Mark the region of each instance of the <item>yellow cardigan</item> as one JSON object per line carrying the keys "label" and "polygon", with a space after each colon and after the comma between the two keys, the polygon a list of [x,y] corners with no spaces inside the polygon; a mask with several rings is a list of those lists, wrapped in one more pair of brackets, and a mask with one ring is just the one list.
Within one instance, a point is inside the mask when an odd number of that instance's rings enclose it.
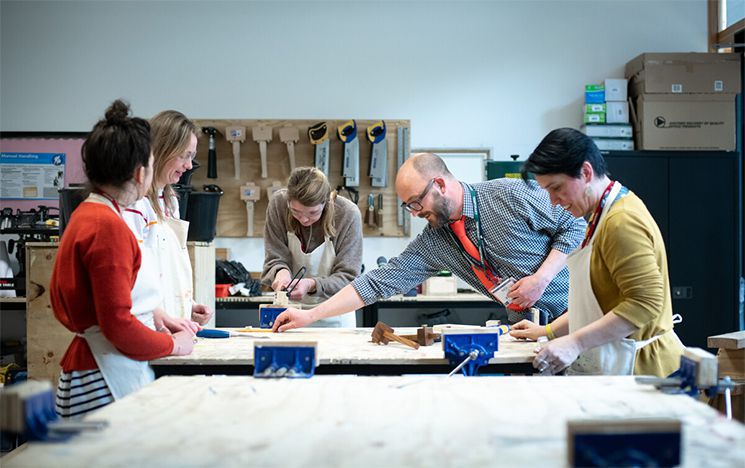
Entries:
{"label": "yellow cardigan", "polygon": [[[647,339],[672,329],[672,306],[665,247],[659,228],[644,204],[634,193],[630,192],[613,204],[597,228],[593,245],[590,264],[591,285],[603,313],[613,311],[636,326],[638,330],[628,337],[637,340]],[[635,369],[635,375],[652,375],[664,377],[678,369],[683,350],[676,338],[668,334],[638,351]]]}

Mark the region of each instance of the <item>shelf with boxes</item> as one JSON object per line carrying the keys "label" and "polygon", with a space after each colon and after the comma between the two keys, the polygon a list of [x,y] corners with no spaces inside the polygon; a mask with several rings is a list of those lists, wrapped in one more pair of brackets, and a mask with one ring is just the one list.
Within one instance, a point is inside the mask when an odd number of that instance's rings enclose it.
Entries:
{"label": "shelf with boxes", "polygon": [[[217,215],[216,235],[222,237],[262,237],[268,200],[272,193],[286,184],[293,162],[296,167],[321,165],[331,185],[340,195],[353,200],[360,208],[362,219],[366,220],[365,214],[372,206],[377,216],[369,217],[362,227],[364,236],[387,237],[400,237],[408,235],[408,217],[401,212],[394,187],[395,176],[400,165],[410,152],[410,122],[406,120],[273,120],[224,119],[208,120],[198,119],[194,122],[204,129],[210,129],[215,155],[213,166],[206,163],[211,138],[201,138],[198,144],[198,157],[203,168],[193,174],[191,184],[195,187],[218,185],[223,192]],[[358,173],[352,176],[344,176],[350,151],[359,156],[351,161],[356,162]],[[357,133],[352,142],[350,130]],[[319,162],[319,152],[326,161]]]}
{"label": "shelf with boxes", "polygon": [[733,53],[644,53],[626,63],[625,74],[629,81],[629,95],[631,104],[631,114],[637,148],[645,150],[683,150],[687,151],[704,150],[735,151],[736,147],[736,95],[741,92],[741,54]]}
{"label": "shelf with boxes", "polygon": [[600,150],[604,151],[617,150],[634,150],[634,145],[632,129],[629,123],[629,108],[627,100],[627,79],[610,78],[605,80],[603,84],[591,84],[585,86],[585,101],[583,117],[583,130],[585,134],[591,137]]}

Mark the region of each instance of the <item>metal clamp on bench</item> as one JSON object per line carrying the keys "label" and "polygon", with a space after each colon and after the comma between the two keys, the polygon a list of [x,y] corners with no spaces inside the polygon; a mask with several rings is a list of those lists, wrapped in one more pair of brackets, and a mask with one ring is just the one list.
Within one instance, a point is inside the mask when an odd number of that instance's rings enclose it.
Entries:
{"label": "metal clamp on bench", "polygon": [[308,378],[313,376],[317,364],[316,357],[317,342],[291,342],[255,343],[254,348],[254,377],[261,378]]}

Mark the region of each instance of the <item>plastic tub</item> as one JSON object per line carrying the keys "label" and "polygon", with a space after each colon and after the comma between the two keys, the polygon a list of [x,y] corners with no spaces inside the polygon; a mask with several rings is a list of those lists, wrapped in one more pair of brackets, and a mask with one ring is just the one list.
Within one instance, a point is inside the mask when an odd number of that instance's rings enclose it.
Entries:
{"label": "plastic tub", "polygon": [[215,297],[220,298],[229,296],[229,288],[232,284],[215,284]]}
{"label": "plastic tub", "polygon": [[216,224],[220,198],[223,192],[192,192],[189,194],[188,201],[186,220],[190,222],[189,226],[187,240],[192,241],[198,241],[211,242],[216,235]]}

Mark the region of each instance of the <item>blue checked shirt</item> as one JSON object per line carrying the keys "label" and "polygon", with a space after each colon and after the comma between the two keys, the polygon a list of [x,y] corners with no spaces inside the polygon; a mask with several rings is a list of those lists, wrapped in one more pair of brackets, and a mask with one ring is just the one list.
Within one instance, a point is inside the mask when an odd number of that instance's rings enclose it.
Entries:
{"label": "blue checked shirt", "polygon": [[[489,264],[501,278],[513,277],[517,280],[535,273],[553,248],[569,255],[580,243],[586,227],[585,220],[576,218],[559,206],[551,206],[548,193],[540,188],[536,182],[505,178],[470,185],[462,183],[464,195],[463,204],[466,233],[475,245],[479,245],[470,186],[475,190],[481,222],[485,253]],[[365,303],[370,304],[398,293],[406,292],[443,269],[449,270],[485,296],[493,298],[490,292],[483,286],[446,231],[449,227],[433,228],[428,225],[407,247],[398,257],[391,258],[386,267],[371,270],[351,283]],[[534,307],[547,312],[551,320],[560,315],[567,307],[569,277],[567,269],[563,268],[549,284]]]}

